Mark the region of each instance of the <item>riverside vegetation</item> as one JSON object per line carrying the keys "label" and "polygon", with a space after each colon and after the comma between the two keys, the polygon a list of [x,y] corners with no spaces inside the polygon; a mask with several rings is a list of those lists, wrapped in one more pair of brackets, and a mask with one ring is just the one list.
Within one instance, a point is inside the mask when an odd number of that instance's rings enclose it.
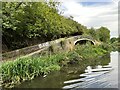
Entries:
{"label": "riverside vegetation", "polygon": [[80,46],[78,44],[73,51],[66,52],[60,53],[56,53],[56,54],[38,57],[33,57],[19,58],[14,61],[10,61],[3,63],[0,69],[2,75],[3,85],[5,87],[10,87],[23,81],[34,79],[36,77],[40,75],[44,76],[52,71],[60,70],[63,67],[69,64],[74,64],[71,62],[80,63],[83,59],[83,61],[89,59],[98,58],[96,57],[101,56],[109,52],[109,50],[105,49],[106,48],[102,46],[104,45],[96,46],[95,46],[88,44]]}
{"label": "riverside vegetation", "polygon": [[101,27],[97,29],[93,28],[89,29],[85,26],[78,23],[78,22],[74,21],[72,16],[66,17],[62,16],[63,11],[62,13],[58,8],[60,4],[61,3],[53,2],[4,2],[2,4],[2,22],[3,20],[2,27],[2,44],[3,48],[2,52],[10,51],[28,46],[29,46],[40,43],[53,40],[60,38],[68,37],[78,35],[89,35],[93,37],[93,38],[98,41],[103,43],[102,44],[98,46],[93,46],[89,44],[83,45],[76,45],[76,46],[73,51],[50,54],[43,56],[29,57],[23,58],[19,58],[13,61],[8,61],[4,63],[0,66],[0,72],[2,75],[2,85],[5,87],[11,87],[23,81],[34,79],[36,77],[40,75],[44,76],[52,71],[61,70],[61,68],[69,64],[73,64],[75,60],[75,62],[80,63],[80,62],[88,59],[92,60],[92,59],[103,55],[107,53],[111,50],[114,45],[112,46],[110,42],[110,31],[105,27]]}

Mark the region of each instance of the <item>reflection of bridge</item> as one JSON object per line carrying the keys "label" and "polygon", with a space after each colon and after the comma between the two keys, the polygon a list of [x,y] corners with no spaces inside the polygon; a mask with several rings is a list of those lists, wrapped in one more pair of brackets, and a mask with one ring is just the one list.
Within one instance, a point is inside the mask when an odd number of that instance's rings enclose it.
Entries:
{"label": "reflection of bridge", "polygon": [[16,50],[9,52],[3,54],[2,57],[3,60],[12,59],[16,59],[17,57],[26,56],[30,56],[35,55],[39,53],[43,52],[47,50],[47,52],[51,52],[49,48],[52,48],[52,52],[57,52],[63,50],[61,51],[66,51],[73,50],[74,46],[78,43],[82,42],[83,41],[88,41],[92,42],[93,45],[97,45],[99,43],[90,36],[87,36],[83,35],[85,36],[81,35],[77,35],[79,36],[74,36],[67,38],[61,38],[53,41],[47,42],[40,44],[39,44],[32,46]]}

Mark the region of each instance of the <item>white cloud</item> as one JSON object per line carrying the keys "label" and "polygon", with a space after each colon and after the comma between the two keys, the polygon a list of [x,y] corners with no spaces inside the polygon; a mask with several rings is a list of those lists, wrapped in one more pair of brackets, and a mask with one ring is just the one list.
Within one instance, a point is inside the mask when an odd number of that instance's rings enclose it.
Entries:
{"label": "white cloud", "polygon": [[98,4],[95,4],[86,6],[82,4],[79,2],[73,0],[69,0],[69,2],[63,2],[62,7],[64,7],[64,14],[62,15],[66,16],[70,16],[70,15],[74,17],[73,19],[78,22],[86,26],[91,27],[96,27],[105,26],[109,28],[111,32],[111,37],[116,36],[118,36],[118,7],[117,3],[111,2],[112,3],[100,4],[102,5]]}

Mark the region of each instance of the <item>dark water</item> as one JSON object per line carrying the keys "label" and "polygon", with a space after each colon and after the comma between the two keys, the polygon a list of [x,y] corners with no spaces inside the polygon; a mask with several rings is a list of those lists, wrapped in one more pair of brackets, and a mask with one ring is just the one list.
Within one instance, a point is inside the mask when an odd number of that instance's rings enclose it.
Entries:
{"label": "dark water", "polygon": [[99,58],[100,59],[91,60],[81,61],[81,64],[78,64],[72,65],[65,67],[60,71],[53,72],[44,77],[38,77],[33,80],[25,82],[21,84],[16,86],[16,88],[57,88],[68,89],[85,88],[118,88],[118,54],[120,53],[116,52],[111,52],[111,53]]}

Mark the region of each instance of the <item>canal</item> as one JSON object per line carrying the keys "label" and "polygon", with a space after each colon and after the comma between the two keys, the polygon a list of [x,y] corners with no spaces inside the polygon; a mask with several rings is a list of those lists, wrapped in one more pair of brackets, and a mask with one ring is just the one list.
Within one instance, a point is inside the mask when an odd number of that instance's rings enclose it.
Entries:
{"label": "canal", "polygon": [[117,52],[111,52],[111,53],[101,57],[97,58],[96,58],[93,60],[86,60],[80,64],[75,64],[67,66],[66,66],[59,71],[56,71],[42,77],[42,76],[36,78],[30,81],[28,81],[24,82],[19,85],[15,86],[15,88],[55,88],[70,89],[75,90],[73,89],[80,88],[118,88],[118,58],[119,52],[115,51]]}

